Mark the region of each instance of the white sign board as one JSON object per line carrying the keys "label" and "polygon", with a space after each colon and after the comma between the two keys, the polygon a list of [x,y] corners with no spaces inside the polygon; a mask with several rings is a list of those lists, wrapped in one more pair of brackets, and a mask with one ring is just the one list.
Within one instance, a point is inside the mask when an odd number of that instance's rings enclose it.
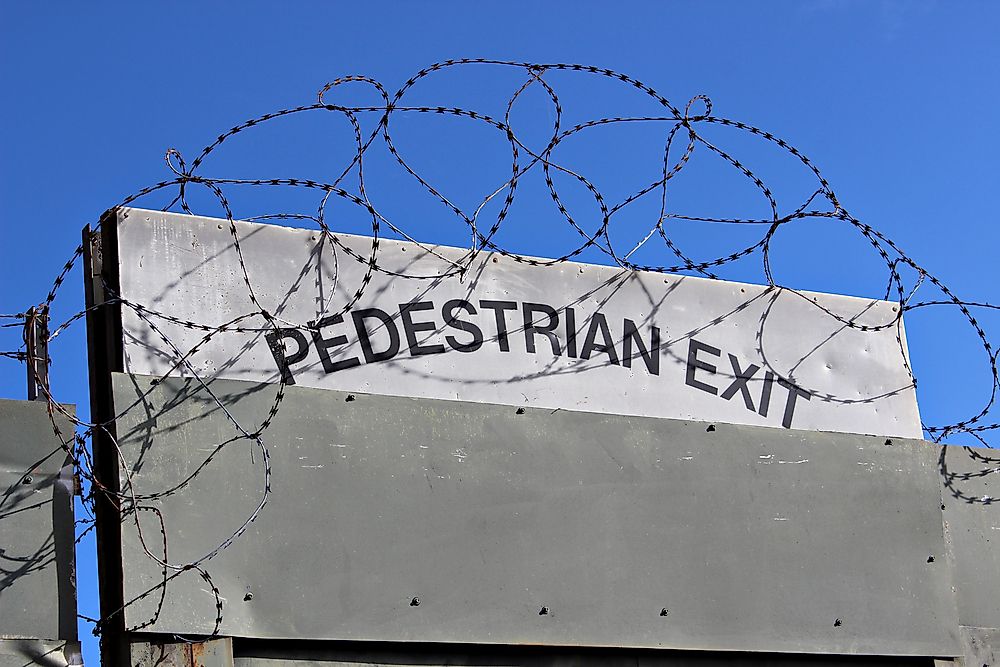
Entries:
{"label": "white sign board", "polygon": [[[353,257],[319,232],[265,224],[235,222],[242,267],[229,221],[127,208],[119,213],[119,264],[126,371],[139,374],[180,375],[275,382],[283,375],[288,383],[324,389],[570,410],[918,438],[921,430],[914,389],[907,368],[905,337],[893,303],[678,276],[567,262],[538,267],[490,252],[479,255],[464,275],[435,279],[467,255],[468,250],[380,240],[377,267],[359,300],[341,314],[363,283],[373,242],[368,237],[337,235],[337,240],[365,262]],[[259,314],[202,342],[207,332],[168,319],[218,326],[263,308],[279,321],[277,331]],[[831,314],[876,330],[850,328]],[[128,303],[149,309],[137,313]]]}

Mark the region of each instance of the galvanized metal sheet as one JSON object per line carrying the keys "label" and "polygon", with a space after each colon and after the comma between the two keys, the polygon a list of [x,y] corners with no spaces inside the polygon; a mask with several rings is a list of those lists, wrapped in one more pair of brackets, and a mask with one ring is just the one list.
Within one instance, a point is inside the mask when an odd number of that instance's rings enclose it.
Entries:
{"label": "galvanized metal sheet", "polygon": [[[719,424],[711,431],[701,423],[496,405],[361,395],[292,386],[265,437],[273,473],[270,501],[245,535],[205,565],[223,600],[221,633],[247,637],[603,646],[902,655],[958,655],[957,619],[944,552],[936,449],[924,442]],[[144,502],[162,513],[170,562],[184,563],[207,554],[250,515],[263,494],[263,458],[246,439],[227,444],[185,484],[216,446],[236,435],[232,424],[195,380],[114,375],[115,409],[131,406],[117,424],[129,482],[138,494],[170,493]],[[210,633],[217,616],[212,588],[193,570],[170,582],[163,606],[153,594],[126,609],[129,625],[152,621],[148,631],[185,634]],[[232,416],[250,431],[265,418],[277,389],[272,385],[218,379],[210,387]],[[142,551],[132,517],[123,526],[126,599],[138,595],[162,580],[160,568]],[[160,521],[154,512],[138,513],[148,548],[160,558]]]}
{"label": "galvanized metal sheet", "polygon": [[964,661],[963,666],[974,667],[981,665],[985,667],[991,667],[1000,664],[1000,629],[994,628],[984,628],[961,626],[960,635],[964,649]]}
{"label": "galvanized metal sheet", "polygon": [[[466,250],[381,240],[377,260],[379,270],[365,286],[372,239],[345,235],[333,239],[305,230],[205,218],[131,209],[119,213],[120,292],[128,301],[148,308],[139,315],[126,305],[123,315],[127,369],[142,374],[202,375],[256,381],[276,381],[279,373],[298,385],[326,389],[623,414],[920,438],[921,429],[914,391],[905,358],[905,336],[892,303],[573,263],[537,267],[496,254],[483,253],[461,277],[429,278],[452,270],[468,254]],[[289,325],[281,332],[222,332],[203,344],[204,332],[148,313],[154,311],[182,320],[217,325],[262,308]],[[233,238],[235,233],[257,304],[253,303]],[[239,326],[268,328],[262,316],[239,322]],[[338,314],[362,286],[365,293],[343,316]],[[179,368],[179,355],[199,347]],[[315,322],[314,330],[294,328]]]}
{"label": "galvanized metal sheet", "polygon": [[939,462],[942,484],[943,510],[954,569],[954,581],[958,603],[959,619],[962,625],[984,628],[1000,628],[1000,451],[982,448],[946,446],[940,449]]}
{"label": "galvanized metal sheet", "polygon": [[[76,607],[74,543],[73,472],[66,453],[56,436],[45,402],[0,400],[0,537],[0,638],[76,639]],[[64,416],[56,415],[56,422],[65,438],[72,439],[74,432],[73,425]]]}
{"label": "galvanized metal sheet", "polygon": [[0,667],[31,667],[36,665],[42,667],[75,667],[83,665],[80,644],[74,641],[62,641],[31,639],[0,639]]}

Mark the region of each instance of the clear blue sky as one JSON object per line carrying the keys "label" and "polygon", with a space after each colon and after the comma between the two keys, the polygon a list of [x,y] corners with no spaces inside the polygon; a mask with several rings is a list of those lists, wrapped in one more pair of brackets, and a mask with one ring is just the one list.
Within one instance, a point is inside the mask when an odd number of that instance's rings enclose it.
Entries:
{"label": "clear blue sky", "polygon": [[[367,74],[394,90],[421,67],[450,58],[474,57],[592,64],[625,72],[651,85],[678,106],[700,92],[713,98],[715,114],[762,127],[792,143],[816,162],[850,212],[882,231],[967,300],[997,300],[995,251],[1000,235],[995,204],[1000,156],[1000,5],[986,2],[803,0],[798,2],[324,3],[4,3],[0,9],[0,89],[4,97],[0,139],[0,216],[4,229],[0,272],[0,313],[17,312],[43,299],[53,279],[79,242],[81,228],[135,189],[171,177],[161,158],[173,146],[190,157],[225,129],[252,116],[313,101],[321,84],[340,75]],[[910,314],[907,325],[922,414],[927,423],[955,421],[978,411],[991,388],[984,352],[956,312],[929,309]],[[879,297],[885,284],[869,245],[845,228],[815,223],[789,230],[776,245],[775,276],[783,285]],[[215,175],[299,176],[327,180],[349,145],[346,123],[308,121],[262,132],[211,164]],[[463,135],[442,126],[400,123],[401,140],[450,194],[465,203],[507,165]],[[624,193],[654,178],[661,137],[627,133],[579,148],[574,157],[608,193]],[[729,172],[707,163],[693,167],[678,196],[683,204],[711,215],[758,215],[761,206]],[[88,414],[84,330],[76,326],[54,347],[53,385],[57,396]],[[461,75],[427,88],[423,98],[438,104],[496,108],[497,90],[509,90],[511,78]],[[557,213],[540,202],[516,212],[503,241],[518,251],[547,256],[560,251],[568,237],[539,233],[539,220]],[[636,96],[609,97],[608,86],[593,88],[566,80],[566,105],[573,119],[608,113],[637,114],[653,110]],[[401,183],[398,197],[385,205],[407,231],[428,240],[462,242],[443,225],[444,211],[414,199]],[[780,193],[796,199],[802,170],[757,144],[721,133]],[[743,230],[701,226],[679,232],[700,258],[727,253],[748,237]],[[80,609],[96,616],[92,542],[84,542],[80,556]],[[541,99],[534,98],[513,118],[529,137],[541,138],[552,117]],[[0,397],[24,397],[23,367],[0,358]],[[82,306],[82,282],[77,271],[61,297],[55,317],[68,315]],[[760,282],[759,263],[750,262],[723,275]],[[237,213],[289,207],[254,195]],[[0,351],[17,347],[16,331],[0,332]],[[85,659],[97,665],[96,644],[87,642]],[[997,318],[984,312],[980,320],[990,330]],[[381,193],[397,183],[386,171]]]}

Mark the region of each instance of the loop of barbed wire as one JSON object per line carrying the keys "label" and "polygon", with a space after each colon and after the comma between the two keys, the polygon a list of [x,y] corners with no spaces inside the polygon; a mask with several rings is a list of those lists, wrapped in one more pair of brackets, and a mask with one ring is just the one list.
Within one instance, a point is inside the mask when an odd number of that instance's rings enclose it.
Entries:
{"label": "loop of barbed wire", "polygon": [[[319,200],[315,212],[273,212],[247,219],[276,225],[289,220],[312,222],[327,241],[366,267],[363,278],[344,301],[322,316],[346,313],[359,301],[377,271],[402,278],[461,279],[481,253],[494,251],[518,263],[547,266],[566,262],[591,249],[603,254],[611,264],[627,271],[686,272],[717,279],[716,269],[758,253],[768,287],[800,293],[776,282],[772,269],[771,243],[779,229],[790,222],[809,219],[835,221],[856,231],[886,265],[885,299],[899,303],[892,321],[869,324],[823,309],[846,328],[872,332],[895,328],[904,364],[907,358],[899,326],[904,313],[928,307],[955,307],[981,342],[992,383],[987,396],[964,419],[948,424],[922,424],[928,439],[937,442],[964,433],[989,448],[988,437],[1000,424],[986,422],[1000,386],[995,351],[974,311],[999,309],[995,304],[963,300],[883,233],[848,212],[818,168],[805,154],[774,134],[741,121],[714,115],[712,101],[702,94],[677,107],[650,86],[618,71],[576,64],[544,64],[478,59],[447,60],[418,71],[392,95],[378,80],[364,76],[343,76],[324,85],[312,103],[263,114],[227,129],[188,162],[175,148],[166,151],[165,162],[173,177],[144,188],[120,201],[114,208],[125,207],[157,193],[170,193],[171,202],[163,209],[195,214],[190,198],[194,188],[206,190],[225,212],[251,310],[222,323],[189,321],[128,300],[105,284],[107,299],[50,328],[49,342],[91,312],[111,307],[127,309],[144,322],[173,357],[173,370],[191,377],[232,425],[234,436],[212,446],[208,455],[179,483],[154,493],[138,493],[124,454],[110,433],[113,422],[145,400],[145,394],[119,410],[113,419],[100,423],[83,421],[55,400],[48,387],[43,387],[50,413],[70,420],[78,431],[64,434],[54,418],[52,424],[81,477],[88,481],[86,532],[94,526],[92,507],[98,497],[110,497],[121,512],[122,521],[133,523],[145,554],[160,568],[161,580],[111,614],[111,618],[139,600],[157,596],[154,614],[130,630],[152,627],[161,612],[168,582],[191,571],[208,583],[216,602],[212,636],[221,631],[224,612],[223,596],[208,572],[208,562],[236,542],[264,510],[271,494],[271,466],[266,434],[286,395],[286,378],[279,376],[267,415],[256,429],[241,425],[190,362],[192,356],[219,335],[228,332],[269,332],[284,328],[310,329],[311,324],[286,321],[260,304],[227,193],[232,188],[295,188],[316,191]],[[345,157],[346,166],[329,182],[297,178],[238,179],[203,175],[203,166],[229,139],[277,119],[308,113],[336,113],[351,125],[354,153]],[[494,130],[509,146],[510,172],[471,210],[463,210],[417,171],[393,140],[393,119],[409,114],[433,114],[467,119]],[[167,559],[167,521],[155,502],[187,487],[226,447],[248,441],[261,456],[261,495],[240,526],[196,558],[180,563]],[[559,146],[592,128],[633,123],[658,124],[666,126],[660,171],[643,186],[615,204],[585,175],[559,162]],[[468,232],[469,250],[458,260],[448,259],[379,210],[370,198],[365,179],[365,157],[380,145],[401,169]],[[722,218],[676,213],[669,210],[668,186],[700,150],[716,155],[748,181],[766,204],[768,217]],[[559,218],[579,236],[579,244],[553,259],[538,259],[513,252],[496,241],[515,201],[520,181],[539,172]],[[507,99],[504,114],[494,117],[478,109],[405,104],[409,93],[420,81],[443,70],[491,66],[522,72],[524,80]],[[808,197],[791,207],[783,207],[766,183],[730,151],[708,140],[701,128],[724,126],[763,140],[800,162],[815,181]],[[662,113],[594,118],[565,127],[563,105],[550,75],[557,72],[608,79],[648,97]],[[694,260],[669,229],[673,220],[764,227],[760,238],[737,251],[706,260]],[[406,275],[379,265],[380,243],[385,229],[417,245],[446,264],[446,269],[435,275]],[[511,115],[519,100],[531,89],[539,90],[551,106],[552,123],[543,146],[534,150],[512,129]],[[610,235],[616,214],[648,195],[657,198],[660,211],[636,245],[618,248]],[[357,207],[371,222],[371,241],[368,253],[360,254],[342,241],[326,215],[332,198]],[[95,473],[89,440],[98,432],[114,445],[123,475],[116,492]],[[582,187],[600,212],[600,224],[590,232],[572,210],[556,182],[562,178]],[[69,274],[85,253],[82,244],[70,257],[38,308],[50,311]],[[373,105],[351,105],[331,98],[349,84],[368,87],[382,103]],[[179,349],[159,324],[165,322],[204,333],[192,349]],[[661,242],[666,261],[650,264],[633,261],[639,250]],[[160,542],[155,548],[139,517],[144,513],[155,517]],[[919,287],[930,283],[944,296],[924,301],[914,300]],[[0,356],[31,362],[24,346]],[[907,284],[901,272],[904,267],[916,273],[914,284]],[[95,634],[111,619],[82,617],[95,623]],[[0,315],[20,327],[25,314]],[[361,118],[373,120],[374,129],[364,132]],[[487,218],[487,206],[499,201],[498,211]],[[153,381],[150,393],[170,372]]]}

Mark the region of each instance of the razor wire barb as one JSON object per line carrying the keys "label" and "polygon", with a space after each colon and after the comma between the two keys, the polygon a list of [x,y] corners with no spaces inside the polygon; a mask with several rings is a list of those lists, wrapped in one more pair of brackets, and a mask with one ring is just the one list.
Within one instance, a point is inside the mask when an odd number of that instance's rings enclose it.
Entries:
{"label": "razor wire barb", "polygon": [[[75,433],[63,433],[53,418],[55,432],[90,488],[84,503],[90,518],[82,520],[86,533],[94,526],[93,506],[98,496],[108,497],[120,510],[122,520],[133,523],[145,554],[160,567],[161,579],[104,619],[84,618],[95,623],[95,632],[126,607],[154,595],[157,601],[150,617],[128,630],[139,630],[154,625],[163,607],[168,582],[192,571],[209,585],[215,602],[212,636],[221,632],[224,610],[223,596],[206,569],[209,561],[236,542],[264,510],[270,497],[272,472],[266,434],[286,395],[286,379],[279,374],[268,413],[256,429],[241,424],[191,363],[192,356],[224,332],[276,332],[280,327],[311,331],[312,323],[288,322],[261,305],[252,282],[226,190],[239,187],[308,189],[316,192],[320,201],[315,212],[275,212],[246,219],[257,222],[310,221],[328,242],[367,268],[361,281],[336,311],[321,316],[344,315],[361,299],[376,271],[404,278],[413,278],[379,265],[380,241],[385,228],[445,261],[450,266],[438,275],[419,278],[461,279],[479,255],[489,251],[528,265],[556,265],[593,248],[624,271],[691,272],[717,279],[713,270],[759,252],[768,287],[799,293],[774,281],[771,263],[771,242],[782,225],[804,219],[836,221],[857,231],[885,263],[888,274],[884,298],[899,303],[893,320],[875,326],[823,309],[845,327],[863,331],[878,331],[894,327],[904,362],[906,358],[899,326],[903,313],[929,307],[956,307],[981,342],[993,384],[987,397],[967,418],[948,424],[922,424],[927,437],[936,443],[956,434],[967,434],[989,448],[987,435],[1000,425],[985,422],[1000,388],[995,351],[973,311],[999,309],[995,304],[963,300],[883,233],[849,213],[826,179],[808,157],[775,134],[740,121],[714,115],[711,100],[702,94],[677,107],[648,85],[621,72],[577,64],[544,64],[478,59],[442,61],[417,72],[392,95],[378,80],[364,76],[344,76],[322,86],[314,103],[275,111],[248,120],[223,132],[188,163],[177,150],[169,149],[164,157],[173,177],[144,188],[120,201],[111,211],[165,191],[174,197],[164,209],[194,214],[189,195],[194,187],[206,189],[224,210],[247,294],[254,308],[223,323],[190,321],[127,299],[105,284],[106,300],[77,313],[50,329],[49,342],[90,313],[110,307],[127,309],[144,322],[174,358],[173,368],[191,377],[230,422],[234,435],[210,448],[210,453],[178,484],[155,493],[137,493],[126,458],[112,435],[112,423],[142,402],[158,381],[131,405],[119,407],[116,417],[100,423],[79,420],[54,399],[49,387],[43,387],[50,414],[64,416],[78,427]],[[200,171],[207,158],[232,138],[277,119],[307,113],[335,113],[347,120],[353,132],[354,155],[344,155],[346,166],[331,182],[293,178],[243,179],[206,176]],[[413,167],[393,140],[393,119],[400,114],[430,114],[458,117],[493,128],[509,145],[511,160],[508,178],[492,190],[472,212],[461,209]],[[181,563],[168,560],[166,518],[154,503],[185,488],[225,448],[239,442],[248,442],[261,456],[261,495],[240,526],[198,557]],[[662,123],[666,128],[660,173],[616,204],[610,202],[588,177],[557,161],[560,144],[593,128],[632,123]],[[447,260],[376,208],[366,190],[365,157],[381,146],[410,178],[469,230],[469,248],[459,261]],[[689,163],[696,151],[708,151],[737,171],[766,201],[769,217],[743,218],[702,217],[668,211],[668,185]],[[559,217],[580,239],[579,244],[555,259],[530,258],[506,249],[496,239],[516,199],[520,181],[538,171]],[[523,82],[510,94],[502,117],[493,117],[477,109],[404,104],[409,93],[419,82],[441,71],[457,68],[500,67],[523,74]],[[766,141],[801,163],[813,176],[815,191],[785,213],[766,182],[730,152],[707,139],[699,128],[721,125]],[[591,119],[564,128],[564,109],[555,85],[545,77],[553,72],[603,78],[649,97],[662,112],[658,115],[624,115]],[[765,227],[761,237],[739,250],[713,259],[696,261],[683,250],[668,226],[671,220]],[[544,147],[533,151],[512,128],[511,113],[526,91],[538,89],[551,105],[553,121]],[[342,242],[327,221],[327,207],[332,197],[358,207],[371,222],[371,250],[364,256]],[[609,233],[615,215],[648,194],[659,197],[659,214],[637,244],[630,248],[617,248]],[[98,433],[115,447],[122,474],[120,491],[102,481],[95,472],[89,440]],[[565,179],[582,187],[600,210],[601,224],[590,233],[572,213],[556,179]],[[327,98],[347,84],[368,86],[382,104],[357,106],[333,102]],[[85,254],[81,244],[66,263],[39,309],[48,313],[72,269]],[[184,351],[157,324],[164,322],[205,333],[196,345]],[[667,262],[641,264],[630,259],[653,242],[661,243]],[[927,282],[938,289],[943,298],[915,301],[916,290]],[[157,547],[138,518],[142,512],[156,517]],[[4,326],[21,326],[26,314],[0,315]],[[0,355],[32,363],[23,347]],[[905,267],[918,277],[908,286],[899,269]],[[365,134],[360,118],[375,118],[374,129]],[[487,220],[486,207],[495,200],[501,202],[498,211]]]}

